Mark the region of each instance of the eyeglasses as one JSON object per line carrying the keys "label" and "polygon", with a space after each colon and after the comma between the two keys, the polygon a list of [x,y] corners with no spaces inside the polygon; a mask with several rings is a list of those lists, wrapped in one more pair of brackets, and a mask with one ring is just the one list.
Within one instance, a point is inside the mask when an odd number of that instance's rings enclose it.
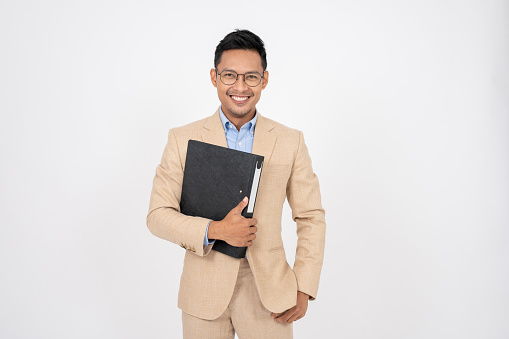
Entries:
{"label": "eyeglasses", "polygon": [[263,76],[257,72],[251,72],[243,74],[238,74],[235,71],[225,70],[218,74],[219,75],[222,83],[226,85],[233,85],[238,79],[238,75],[242,75],[244,76],[244,80],[247,85],[251,87],[255,87],[258,86],[263,78]]}

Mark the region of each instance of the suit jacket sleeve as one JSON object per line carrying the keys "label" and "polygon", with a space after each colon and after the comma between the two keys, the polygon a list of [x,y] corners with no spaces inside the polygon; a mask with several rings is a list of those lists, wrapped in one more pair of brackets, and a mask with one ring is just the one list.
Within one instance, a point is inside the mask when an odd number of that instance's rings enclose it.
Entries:
{"label": "suit jacket sleeve", "polygon": [[297,279],[298,290],[309,295],[311,300],[315,300],[317,292],[323,260],[325,240],[325,212],[321,204],[321,199],[318,179],[312,169],[311,159],[304,141],[302,132],[299,132],[299,144],[296,157],[287,186],[287,196],[289,204],[292,210],[292,217],[297,226],[297,235],[298,237],[294,267],[293,269]]}
{"label": "suit jacket sleeve", "polygon": [[184,164],[180,156],[179,145],[174,131],[170,130],[168,136],[168,142],[164,150],[160,164],[156,169],[150,200],[149,209],[146,221],[148,227],[152,234],[158,237],[180,245],[182,247],[200,256],[206,255],[210,252],[212,245],[204,247],[204,239],[208,224],[211,220],[206,218],[186,216],[180,212],[180,202],[183,178]]}

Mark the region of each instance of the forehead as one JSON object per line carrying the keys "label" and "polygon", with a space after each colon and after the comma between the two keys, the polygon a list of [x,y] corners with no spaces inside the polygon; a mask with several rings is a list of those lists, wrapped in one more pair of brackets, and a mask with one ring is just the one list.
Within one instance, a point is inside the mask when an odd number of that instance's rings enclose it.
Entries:
{"label": "forehead", "polygon": [[250,72],[257,71],[255,72],[263,73],[263,69],[261,63],[261,58],[258,52],[254,50],[228,50],[223,52],[220,63],[218,65],[218,70],[221,71],[225,69],[234,70],[239,73]]}

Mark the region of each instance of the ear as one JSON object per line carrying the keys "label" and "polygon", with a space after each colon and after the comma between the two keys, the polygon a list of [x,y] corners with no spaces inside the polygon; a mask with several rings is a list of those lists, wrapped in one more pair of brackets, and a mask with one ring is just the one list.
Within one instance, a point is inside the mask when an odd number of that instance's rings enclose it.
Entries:
{"label": "ear", "polygon": [[215,69],[213,67],[210,71],[211,83],[212,81],[213,86],[217,88],[217,74]]}
{"label": "ear", "polygon": [[262,91],[267,86],[269,78],[269,73],[268,71],[264,71],[264,76],[262,84]]}

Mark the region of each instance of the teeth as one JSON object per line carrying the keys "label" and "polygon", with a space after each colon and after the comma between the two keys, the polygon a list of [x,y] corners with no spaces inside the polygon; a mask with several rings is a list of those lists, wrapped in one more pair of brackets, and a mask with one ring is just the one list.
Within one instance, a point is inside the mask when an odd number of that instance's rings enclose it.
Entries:
{"label": "teeth", "polygon": [[244,101],[248,99],[248,97],[230,96],[235,100],[238,101]]}

